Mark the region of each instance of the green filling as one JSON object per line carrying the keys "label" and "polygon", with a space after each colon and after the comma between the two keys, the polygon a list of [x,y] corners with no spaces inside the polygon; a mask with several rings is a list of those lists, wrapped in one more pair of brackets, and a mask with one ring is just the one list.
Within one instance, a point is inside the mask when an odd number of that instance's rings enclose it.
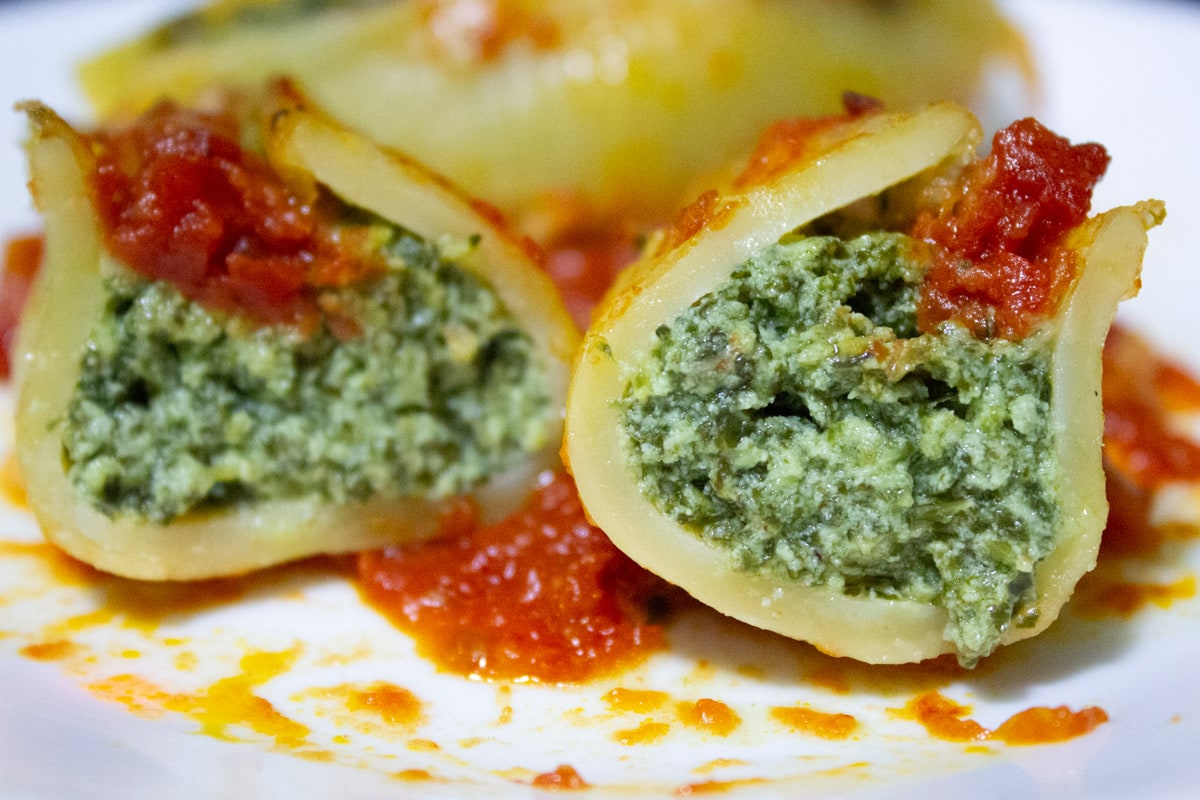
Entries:
{"label": "green filling", "polygon": [[164,282],[147,282],[124,273],[108,278],[105,311],[90,337],[62,436],[71,483],[92,505],[110,516],[130,514],[162,524],[188,512],[246,501],[309,497],[345,504],[379,495],[441,498],[468,491],[545,444],[552,415],[547,378],[534,346],[485,283],[444,256],[438,248],[394,228],[373,226],[388,267],[383,277],[332,295],[339,309],[349,311],[363,333],[341,342],[325,325],[306,339],[285,327],[262,327],[204,309]]}
{"label": "green filling", "polygon": [[914,314],[922,269],[916,243],[899,234],[873,233],[847,241],[824,236],[796,239],[767,248],[733,273],[729,281],[657,331],[658,341],[646,361],[630,372],[621,407],[631,455],[644,495],[674,519],[730,553],[743,569],[846,592],[935,603],[949,612],[947,634],[965,665],[994,650],[1007,627],[1033,602],[1032,568],[1054,545],[1059,522],[1055,494],[1057,469],[1050,417],[1050,340],[1043,334],[1020,342],[976,340],[958,326],[946,325],[937,335],[917,334]]}

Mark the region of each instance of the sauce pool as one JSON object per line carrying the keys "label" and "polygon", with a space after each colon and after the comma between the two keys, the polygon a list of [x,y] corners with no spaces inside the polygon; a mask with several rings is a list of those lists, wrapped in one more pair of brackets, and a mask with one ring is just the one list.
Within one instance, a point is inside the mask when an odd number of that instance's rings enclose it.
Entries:
{"label": "sauce pool", "polygon": [[485,679],[577,682],[613,672],[637,662],[665,645],[658,619],[664,611],[669,587],[622,555],[598,529],[588,524],[572,480],[562,473],[545,476],[541,486],[521,511],[495,525],[479,526],[466,508],[443,524],[444,535],[433,541],[360,554],[357,565],[363,593],[369,602],[417,640],[420,652],[448,671]]}

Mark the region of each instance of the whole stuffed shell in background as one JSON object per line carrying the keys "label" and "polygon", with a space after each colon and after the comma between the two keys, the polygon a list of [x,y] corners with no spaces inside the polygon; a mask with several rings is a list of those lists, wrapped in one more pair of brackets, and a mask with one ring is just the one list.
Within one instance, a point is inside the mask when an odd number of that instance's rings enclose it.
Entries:
{"label": "whole stuffed shell in background", "polygon": [[567,0],[357,0],[353,2],[222,0],[178,17],[83,64],[81,81],[100,118],[139,112],[164,97],[192,103],[213,84],[250,86],[279,74],[294,77],[329,113],[384,143],[407,151],[520,221],[531,215],[530,233],[557,223],[565,197],[588,215],[658,220],[686,201],[693,179],[748,150],[764,125],[780,117],[835,113],[846,90],[877,97],[896,107],[952,99],[989,113],[996,75],[1005,89],[1030,83],[1028,59],[1021,37],[988,0]]}

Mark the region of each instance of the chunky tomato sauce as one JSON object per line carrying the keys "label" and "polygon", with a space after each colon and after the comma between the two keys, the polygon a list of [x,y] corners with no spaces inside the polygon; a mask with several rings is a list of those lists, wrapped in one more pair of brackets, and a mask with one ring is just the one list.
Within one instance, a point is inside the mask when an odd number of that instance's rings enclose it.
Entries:
{"label": "chunky tomato sauce", "polygon": [[129,127],[95,133],[96,166],[93,181],[94,195],[108,247],[118,259],[149,279],[170,281],[188,298],[211,308],[240,312],[261,322],[290,324],[310,331],[319,318],[318,290],[346,285],[372,274],[378,267],[362,255],[352,236],[336,226],[333,214],[314,197],[306,197],[289,187],[265,159],[239,145],[240,126],[234,115],[203,114],[162,103]]}
{"label": "chunky tomato sauce", "polygon": [[1072,252],[1060,246],[1065,233],[1085,220],[1094,187],[1108,166],[1108,155],[1100,144],[1073,145],[1027,117],[994,134],[991,155],[966,170],[955,201],[918,218],[912,234],[938,245],[934,264],[925,279],[918,309],[918,324],[922,330],[932,332],[944,321],[955,321],[969,328],[979,338],[1021,339],[1043,318],[1053,315],[1074,280],[1076,268]]}
{"label": "chunky tomato sauce", "polygon": [[570,682],[601,675],[638,660],[664,645],[663,633],[656,621],[668,588],[622,555],[599,530],[588,524],[571,478],[561,474],[548,478],[527,505],[511,518],[491,526],[478,526],[468,511],[446,521],[444,535],[435,541],[361,554],[358,567],[365,597],[417,640],[421,652],[449,671],[492,679]]}

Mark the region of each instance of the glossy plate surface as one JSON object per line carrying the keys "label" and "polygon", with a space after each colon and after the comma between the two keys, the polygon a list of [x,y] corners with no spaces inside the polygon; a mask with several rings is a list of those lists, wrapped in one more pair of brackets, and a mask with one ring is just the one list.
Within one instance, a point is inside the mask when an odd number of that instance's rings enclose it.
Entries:
{"label": "glossy plate surface", "polygon": [[[592,787],[583,797],[667,797],[715,791],[722,797],[890,797],[933,792],[933,796],[1103,798],[1191,796],[1200,779],[1200,695],[1194,680],[1200,660],[1200,600],[1194,596],[1200,546],[1195,540],[1146,559],[1106,565],[1129,581],[1166,591],[1132,616],[1098,614],[1087,603],[1075,604],[1046,635],[1004,650],[972,674],[942,667],[871,669],[829,659],[810,649],[699,612],[687,614],[670,630],[672,650],[613,680],[566,688],[473,682],[438,672],[414,654],[412,643],[361,602],[353,585],[330,568],[310,564],[196,589],[149,588],[99,577],[54,557],[20,507],[0,502],[0,798],[122,798],[466,796],[530,797],[535,777],[568,764]],[[1199,278],[1193,241],[1200,226],[1200,152],[1193,141],[1200,122],[1193,77],[1200,72],[1200,5],[1128,0],[1019,1],[1004,5],[1029,36],[1044,80],[1036,115],[1065,136],[1104,142],[1114,158],[1096,207],[1156,197],[1167,201],[1169,220],[1152,234],[1142,295],[1122,309],[1121,320],[1200,374]],[[85,107],[72,82],[71,64],[179,7],[164,0],[53,0],[0,4],[0,107],[34,96],[78,118]],[[897,710],[931,690],[970,708],[965,715],[989,730],[1030,706],[1102,707],[1110,719],[1090,734],[1061,744],[1019,747],[992,741],[944,742]],[[35,230],[38,223],[23,189],[20,115],[0,113],[0,237]],[[854,731],[842,737],[831,718],[823,736],[784,721],[774,709],[798,707],[853,717]],[[686,710],[705,698],[737,717],[727,732],[690,723]],[[7,460],[11,431],[10,397],[0,394],[0,461]],[[393,704],[363,708],[362,697],[373,691]]]}

